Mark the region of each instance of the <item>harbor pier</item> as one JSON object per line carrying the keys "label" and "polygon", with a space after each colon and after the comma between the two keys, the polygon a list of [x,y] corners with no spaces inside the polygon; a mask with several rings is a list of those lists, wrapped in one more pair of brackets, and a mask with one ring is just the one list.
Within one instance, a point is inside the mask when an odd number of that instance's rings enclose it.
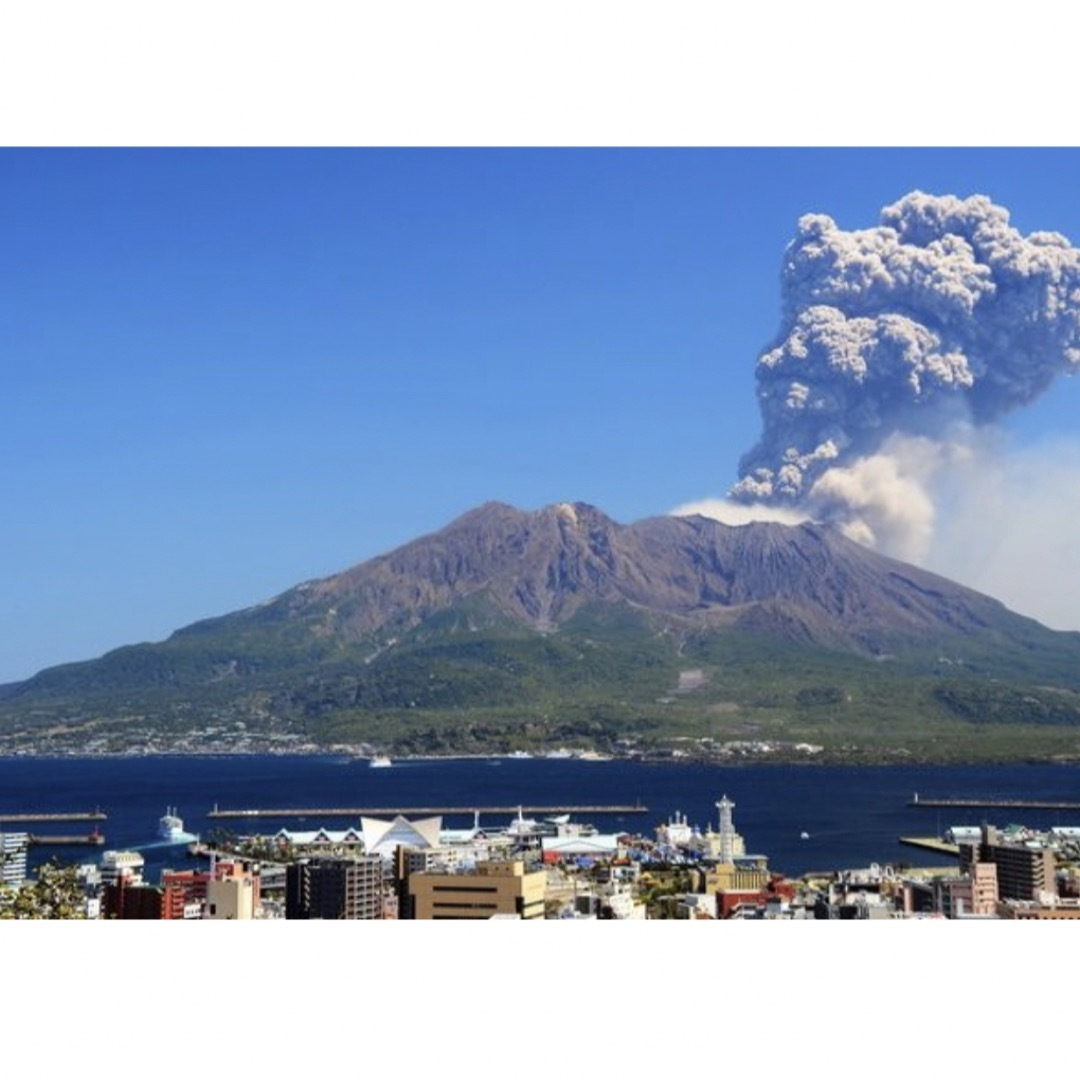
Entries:
{"label": "harbor pier", "polygon": [[943,855],[959,856],[959,850],[958,845],[933,837],[898,837],[898,843]]}
{"label": "harbor pier", "polygon": [[100,810],[85,812],[78,811],[64,812],[42,812],[0,813],[0,825],[43,822],[63,822],[104,821],[108,816]]}
{"label": "harbor pier", "polygon": [[50,834],[46,835],[27,833],[27,842],[29,846],[43,846],[47,845],[64,846],[84,845],[89,846],[104,846],[105,838],[103,834],[96,832],[88,834],[70,835]]}
{"label": "harbor pier", "polygon": [[371,807],[353,807],[221,809],[216,806],[205,815],[211,819],[247,819],[265,817],[374,817],[456,815],[499,815],[527,813],[549,816],[572,813],[601,814],[644,813],[649,808],[638,803],[631,805],[586,805],[542,806],[518,804],[510,806],[481,806]]}
{"label": "harbor pier", "polygon": [[1004,798],[955,797],[927,798],[916,793],[907,804],[908,808],[924,808],[939,809],[943,808],[994,809],[1038,809],[1061,810],[1080,810],[1080,801],[1056,801]]}

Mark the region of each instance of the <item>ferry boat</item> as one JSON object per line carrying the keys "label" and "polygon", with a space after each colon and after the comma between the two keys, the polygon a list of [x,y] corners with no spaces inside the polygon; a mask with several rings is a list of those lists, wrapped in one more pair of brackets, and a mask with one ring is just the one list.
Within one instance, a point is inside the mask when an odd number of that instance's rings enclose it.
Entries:
{"label": "ferry boat", "polygon": [[532,818],[526,819],[523,815],[523,807],[519,805],[517,818],[513,819],[504,831],[505,835],[520,839],[522,838],[538,836],[540,831],[539,822]]}
{"label": "ferry boat", "polygon": [[177,815],[176,807],[167,807],[164,815],[159,820],[158,837],[169,843],[185,843],[194,840],[195,836],[185,831],[183,820]]}
{"label": "ferry boat", "polygon": [[376,755],[369,760],[369,768],[387,768],[392,766],[392,761],[387,755]]}

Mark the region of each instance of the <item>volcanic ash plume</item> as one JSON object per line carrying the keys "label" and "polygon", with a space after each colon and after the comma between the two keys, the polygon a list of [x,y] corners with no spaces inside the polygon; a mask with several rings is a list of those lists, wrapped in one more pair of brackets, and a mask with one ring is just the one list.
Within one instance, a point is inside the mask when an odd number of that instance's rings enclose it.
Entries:
{"label": "volcanic ash plume", "polygon": [[826,215],[804,215],[787,250],[782,275],[782,327],[777,340],[758,359],[757,380],[764,429],[760,442],[742,458],[732,500],[781,507],[840,522],[853,537],[907,558],[917,558],[932,530],[934,508],[927,488],[937,470],[971,443],[972,431],[1037,398],[1057,375],[1080,369],[1080,252],[1058,233],[1038,232],[1025,237],[1009,224],[1009,212],[979,194],[966,199],[913,192],[882,211],[880,227],[847,232]]}

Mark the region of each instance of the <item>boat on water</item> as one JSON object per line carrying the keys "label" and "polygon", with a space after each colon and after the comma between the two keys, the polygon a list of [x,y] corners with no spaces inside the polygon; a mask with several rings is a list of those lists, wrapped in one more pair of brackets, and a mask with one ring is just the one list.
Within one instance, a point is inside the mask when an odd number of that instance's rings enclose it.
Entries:
{"label": "boat on water", "polygon": [[387,768],[392,766],[392,761],[387,755],[376,755],[369,760],[369,768]]}
{"label": "boat on water", "polygon": [[519,805],[517,817],[511,821],[504,831],[505,835],[520,839],[539,835],[540,829],[540,823],[533,818],[526,819],[523,815],[523,807]]}
{"label": "boat on water", "polygon": [[159,838],[169,843],[188,843],[196,839],[194,835],[185,831],[183,820],[178,816],[176,807],[167,807],[164,815],[159,819],[158,834]]}

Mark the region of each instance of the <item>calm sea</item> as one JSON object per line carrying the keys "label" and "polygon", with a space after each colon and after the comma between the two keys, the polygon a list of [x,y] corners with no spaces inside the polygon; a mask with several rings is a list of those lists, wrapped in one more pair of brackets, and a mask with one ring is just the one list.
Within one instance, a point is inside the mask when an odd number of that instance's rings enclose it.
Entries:
{"label": "calm sea", "polygon": [[[215,824],[247,832],[249,823],[207,819],[212,808],[489,806],[642,804],[645,812],[576,815],[606,831],[628,831],[649,834],[677,811],[702,827],[717,820],[716,802],[725,794],[735,802],[734,821],[750,852],[767,855],[772,868],[793,874],[883,863],[925,865],[950,861],[898,844],[899,836],[939,834],[950,825],[1019,822],[1038,827],[1080,823],[1080,811],[1002,811],[909,809],[912,794],[1080,801],[1080,767],[1059,765],[853,767],[672,765],[544,759],[482,759],[397,762],[389,769],[372,769],[364,762],[328,756],[161,757],[133,758],[0,758],[0,813],[102,809],[109,816],[102,826],[108,848],[138,849],[146,857],[148,880],[156,881],[161,867],[189,865],[184,849],[156,841],[157,822],[168,806],[176,806],[189,832],[206,834]],[[293,828],[346,827],[343,818],[260,819],[258,831],[271,832],[283,825]],[[33,850],[31,866],[53,855],[72,861],[97,861],[100,848],[44,847]],[[44,833],[89,832],[89,824],[44,823],[9,827]],[[504,826],[510,819],[503,814],[481,817],[481,824]],[[445,817],[447,827],[471,824],[471,816]]]}

